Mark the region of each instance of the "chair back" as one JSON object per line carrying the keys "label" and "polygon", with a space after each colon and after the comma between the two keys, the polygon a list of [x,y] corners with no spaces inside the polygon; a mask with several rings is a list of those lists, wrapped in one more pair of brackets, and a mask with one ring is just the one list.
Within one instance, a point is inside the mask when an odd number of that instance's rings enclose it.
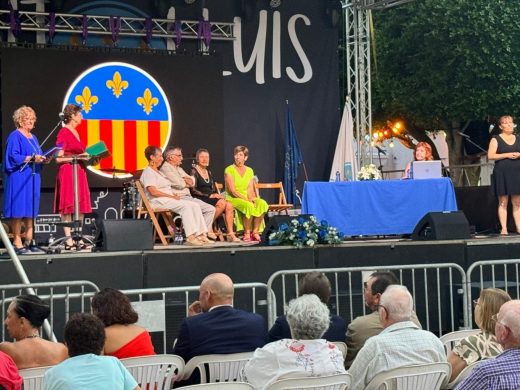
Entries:
{"label": "chair back", "polygon": [[345,374],[340,374],[327,376],[317,377],[293,378],[282,379],[275,382],[266,388],[266,390],[295,390],[293,389],[302,390],[345,390],[350,386],[352,377],[347,373]]}
{"label": "chair back", "polygon": [[242,369],[252,356],[254,352],[249,352],[230,354],[221,354],[197,356],[189,360],[185,368],[183,378],[185,380],[189,379],[195,370],[198,369],[201,383],[228,382],[234,382],[239,381]]}
{"label": "chair back", "polygon": [[289,209],[293,208],[293,204],[288,204],[285,195],[282,182],[272,183],[255,183],[255,190],[258,196],[260,196],[260,189],[269,189],[278,190],[278,203],[269,204],[269,211],[279,213],[284,211],[287,215]]}
{"label": "chair back", "polygon": [[437,390],[450,379],[451,368],[450,363],[443,362],[441,363],[434,363],[406,366],[393,369],[376,375],[367,386],[364,390],[415,390],[419,389],[424,390]]}
{"label": "chair back", "polygon": [[24,390],[43,390],[43,380],[45,372],[54,366],[45,366],[43,367],[28,368],[19,370],[19,374],[23,379],[23,386]]}
{"label": "chair back", "polygon": [[180,356],[164,354],[165,355],[155,355],[122,359],[121,362],[127,369],[143,390],[149,389],[152,390],[171,390],[174,381],[181,376],[185,366],[184,361]]}
{"label": "chair back", "polygon": [[462,381],[468,377],[476,366],[487,359],[482,359],[472,363],[464,368],[454,380],[442,388],[445,389],[455,389]]}
{"label": "chair back", "polygon": [[469,336],[480,333],[480,329],[472,329],[468,330],[463,330],[455,331],[442,335],[439,339],[443,344],[445,348],[447,354],[449,354],[456,343],[461,340]]}
{"label": "chair back", "polygon": [[154,228],[154,238],[158,237],[163,245],[167,246],[169,241],[174,238],[174,234],[173,230],[165,234],[162,229],[159,222],[158,217],[162,218],[167,227],[174,228],[174,223],[171,210],[165,209],[154,209],[151,205],[147,197],[142,184],[139,179],[134,182],[139,195],[139,205],[137,209],[137,219],[148,216],[151,220]]}
{"label": "chair back", "polygon": [[254,390],[254,388],[251,384],[243,382],[226,382],[224,383],[211,383],[201,384],[182,387],[184,389],[212,390]]}
{"label": "chair back", "polygon": [[344,360],[346,358],[347,352],[347,347],[346,343],[342,342],[333,342],[342,354]]}

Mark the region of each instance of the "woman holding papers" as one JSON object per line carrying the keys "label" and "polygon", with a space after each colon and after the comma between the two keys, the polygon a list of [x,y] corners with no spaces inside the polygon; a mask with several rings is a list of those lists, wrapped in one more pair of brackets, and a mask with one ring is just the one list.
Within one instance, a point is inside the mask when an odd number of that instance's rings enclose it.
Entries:
{"label": "woman holding papers", "polygon": [[[433,160],[432,147],[426,142],[419,142],[416,146],[414,152],[414,161],[429,161]],[[403,175],[403,179],[407,179],[412,178],[411,172],[411,168],[412,162],[409,162],[406,167]]]}
{"label": "woman holding papers", "polygon": [[[59,166],[58,171],[55,190],[54,211],[60,213],[63,222],[71,222],[74,211],[74,200],[73,169],[73,156],[79,156],[80,161],[88,159],[88,155],[85,154],[85,145],[80,139],[77,128],[80,124],[82,120],[82,110],[80,106],[73,104],[69,104],[63,109],[64,117],[63,121],[64,127],[58,132],[56,144],[61,146],[61,149],[56,160]],[[85,213],[90,213],[92,210],[86,170],[83,164],[77,164],[77,180],[78,184],[77,193],[79,204],[80,219],[82,220]],[[74,245],[71,235],[71,227],[64,227],[64,233],[69,238],[65,244],[65,249],[71,249]]]}
{"label": "woman holding papers", "polygon": [[498,198],[498,215],[501,228],[500,235],[507,235],[507,208],[509,195],[513,206],[513,216],[515,223],[517,233],[520,233],[520,143],[514,132],[514,124],[511,116],[501,116],[498,121],[498,125],[500,130],[500,134],[493,137],[490,142],[488,150],[488,160],[495,160],[495,164],[493,174],[492,186],[495,193]]}
{"label": "woman holding papers", "polygon": [[[31,133],[36,121],[35,111],[31,107],[23,106],[14,111],[13,118],[16,128],[7,138],[3,166],[5,174],[3,216],[10,219],[14,238],[13,245],[17,254],[44,253],[41,249],[31,244],[33,237],[33,222],[39,211],[41,178],[40,174],[42,165],[46,160],[37,138]],[[22,241],[21,234],[22,221],[25,225],[25,246]],[[34,176],[33,173],[33,163],[34,165]]]}

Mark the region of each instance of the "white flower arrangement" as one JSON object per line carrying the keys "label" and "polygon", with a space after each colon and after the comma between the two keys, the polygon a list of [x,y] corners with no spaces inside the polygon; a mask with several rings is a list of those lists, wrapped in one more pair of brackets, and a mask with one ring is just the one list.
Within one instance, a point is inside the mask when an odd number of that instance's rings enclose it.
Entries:
{"label": "white flower arrangement", "polygon": [[339,232],[337,228],[331,226],[325,221],[318,222],[315,216],[310,216],[308,221],[302,218],[294,218],[288,224],[282,223],[278,230],[269,235],[269,245],[292,245],[298,248],[306,247],[312,247],[318,244],[334,245],[340,243],[344,233]]}
{"label": "white flower arrangement", "polygon": [[381,172],[380,172],[374,164],[370,164],[362,167],[357,174],[357,179],[361,181],[370,180],[381,180],[382,178]]}

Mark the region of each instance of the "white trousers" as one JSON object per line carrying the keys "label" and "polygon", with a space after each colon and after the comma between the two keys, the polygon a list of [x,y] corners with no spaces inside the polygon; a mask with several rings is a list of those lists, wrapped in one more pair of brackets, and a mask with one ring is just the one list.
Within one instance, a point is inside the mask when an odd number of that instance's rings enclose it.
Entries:
{"label": "white trousers", "polygon": [[200,208],[207,227],[208,231],[212,231],[212,224],[213,222],[216,209],[215,207],[197,198],[195,198],[189,195],[186,195],[181,197],[182,200],[190,201],[195,203],[199,205]]}
{"label": "white trousers", "polygon": [[164,208],[169,209],[181,216],[186,237],[190,236],[193,234],[197,236],[201,234],[205,234],[209,231],[206,224],[200,207],[197,203],[182,199],[178,200],[171,198],[161,197],[157,197],[150,200],[152,207],[157,208]]}

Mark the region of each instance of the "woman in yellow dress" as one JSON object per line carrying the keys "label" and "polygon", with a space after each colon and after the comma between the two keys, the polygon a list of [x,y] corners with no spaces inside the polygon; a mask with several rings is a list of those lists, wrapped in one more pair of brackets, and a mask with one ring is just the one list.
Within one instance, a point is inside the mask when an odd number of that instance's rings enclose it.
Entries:
{"label": "woman in yellow dress", "polygon": [[254,186],[254,172],[252,168],[246,166],[245,163],[247,161],[249,152],[247,147],[239,145],[234,148],[234,163],[225,169],[226,198],[239,213],[242,219],[242,223],[244,228],[244,241],[261,241],[259,231],[265,214],[268,210],[268,205],[266,201],[257,196]]}

